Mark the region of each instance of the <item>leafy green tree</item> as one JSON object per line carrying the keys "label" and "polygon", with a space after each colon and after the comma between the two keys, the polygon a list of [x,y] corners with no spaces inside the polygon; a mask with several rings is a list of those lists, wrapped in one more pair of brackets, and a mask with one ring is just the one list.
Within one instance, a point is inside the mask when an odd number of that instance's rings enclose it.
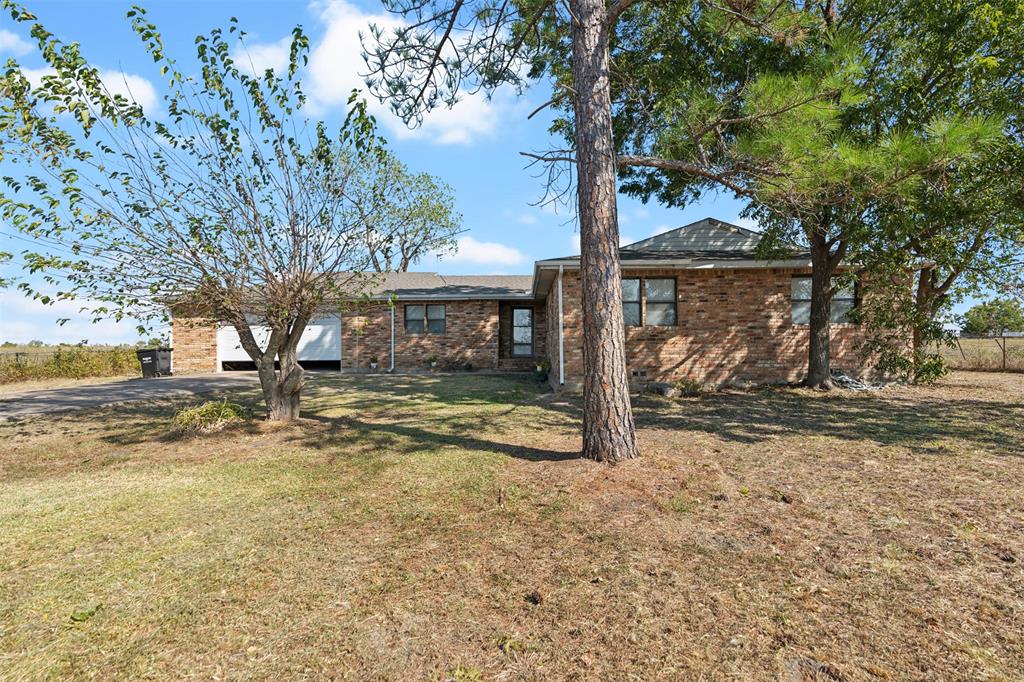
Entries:
{"label": "leafy green tree", "polygon": [[[374,26],[366,46],[370,88],[407,122],[419,122],[429,109],[454,104],[462,91],[490,91],[505,83],[521,91],[538,79],[550,83],[554,95],[547,104],[563,111],[551,130],[567,140],[569,148],[528,155],[548,165],[550,179],[571,178],[581,237],[584,385],[583,452],[586,457],[612,462],[635,457],[637,452],[625,359],[616,202],[616,171],[624,167],[665,168],[735,186],[735,178],[761,171],[753,166],[736,165],[722,168],[712,156],[694,159],[671,158],[655,153],[617,155],[612,84],[622,73],[615,64],[620,52],[631,50],[635,33],[660,21],[664,32],[688,31],[688,26],[668,23],[659,10],[678,11],[699,24],[709,35],[755,33],[762,43],[796,41],[804,28],[803,3],[760,0],[740,3],[705,0],[513,0],[384,0],[385,7],[406,21],[390,32]],[[652,65],[671,52],[660,46],[636,50],[637,59]],[[713,138],[735,122],[722,115],[700,137]],[[784,107],[799,107],[820,99],[814,96],[787,103]],[[753,120],[775,112],[753,112]],[[674,78],[687,78],[683,71]]]}
{"label": "leafy green tree", "polygon": [[[810,250],[813,274],[807,385],[830,387],[830,300],[842,281],[834,275],[870,236],[870,217],[883,207],[907,203],[921,179],[940,173],[952,161],[974,157],[995,135],[991,121],[961,116],[946,109],[906,127],[876,116],[868,126],[863,112],[884,82],[876,70],[886,56],[871,42],[877,31],[912,44],[914,33],[888,23],[893,8],[881,2],[827,2],[799,4],[800,13],[790,12],[791,23],[801,28],[795,39],[763,41],[772,34],[755,23],[747,33],[725,34],[725,40],[700,33],[700,18],[684,16],[673,22],[646,22],[635,34],[641,56],[616,69],[624,104],[618,111],[616,130],[633,131],[619,138],[629,153],[641,156],[647,151],[674,160],[626,170],[625,190],[647,200],[651,195],[670,205],[683,205],[710,187],[723,187],[752,200],[751,212],[766,229],[765,256],[800,244]],[[718,174],[701,174],[686,170],[687,163],[718,168]],[[648,63],[641,55],[658,49],[667,59]]]}
{"label": "leafy green tree", "polygon": [[406,271],[424,256],[432,254],[442,255],[454,253],[457,249],[457,236],[462,233],[461,216],[454,208],[453,189],[439,179],[426,173],[413,173],[391,153],[382,150],[377,163],[362,168],[355,176],[351,195],[363,225],[365,246],[373,269],[377,272]]}
{"label": "leafy green tree", "polygon": [[[12,170],[3,177],[0,214],[39,247],[22,255],[31,271],[42,273],[61,299],[79,297],[98,302],[93,316],[160,318],[166,308],[232,324],[259,375],[269,419],[288,420],[297,417],[305,375],[296,358],[297,343],[310,318],[365,290],[366,279],[352,273],[366,269],[365,220],[351,198],[352,178],[380,161],[380,141],[362,103],[352,103],[344,124],[336,134],[300,115],[305,99],[298,79],[309,41],[299,28],[294,29],[286,72],[249,75],[231,60],[230,47],[245,35],[233,22],[226,32],[219,29],[196,38],[196,64],[182,65],[165,53],[160,33],[139,7],[126,15],[165,80],[162,116],[113,91],[74,43],[63,43],[46,30],[31,12],[9,0],[1,6],[18,23],[27,24],[51,73],[34,84],[12,58],[0,80],[0,157]],[[269,327],[269,337],[261,344],[253,333],[256,325]],[[34,292],[45,303],[53,298]]]}
{"label": "leafy green tree", "polygon": [[1018,301],[1010,299],[997,299],[973,306],[963,316],[961,333],[965,335],[984,336],[999,335],[1004,332],[1024,332],[1024,306]]}
{"label": "leafy green tree", "polygon": [[872,50],[877,54],[871,98],[856,113],[861,127],[874,128],[884,121],[905,129],[920,126],[935,117],[950,114],[992,117],[1002,125],[1000,137],[972,159],[951,163],[938,174],[919,183],[908,203],[883,205],[872,217],[871,241],[855,257],[875,277],[887,278],[902,272],[919,271],[911,298],[894,291],[882,322],[868,320],[876,330],[897,325],[913,328],[910,357],[892,359],[895,365],[905,364],[907,375],[920,379],[920,369],[934,366],[939,356],[929,349],[948,336],[941,318],[954,302],[985,289],[1009,292],[1019,288],[1024,236],[1024,5],[1014,0],[960,2],[945,0],[936,2],[907,1],[886,8],[885,19],[871,34]]}

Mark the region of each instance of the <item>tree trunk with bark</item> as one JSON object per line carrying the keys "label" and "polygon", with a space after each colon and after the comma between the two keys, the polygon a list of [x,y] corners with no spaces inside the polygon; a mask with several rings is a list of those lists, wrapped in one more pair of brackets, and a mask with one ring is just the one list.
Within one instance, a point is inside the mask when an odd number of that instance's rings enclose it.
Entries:
{"label": "tree trunk with bark", "polygon": [[830,328],[832,287],[831,282],[833,270],[832,257],[826,236],[817,229],[811,229],[809,235],[812,267],[811,286],[811,305],[809,325],[808,370],[805,385],[812,388],[829,389],[833,387],[830,371]]}
{"label": "tree trunk with bark", "polygon": [[247,321],[240,314],[233,322],[243,348],[252,359],[256,367],[266,408],[266,418],[270,421],[291,421],[299,417],[301,392],[305,382],[303,369],[297,361],[297,348],[298,342],[310,318],[309,314],[302,314],[289,324],[283,324],[279,327],[272,327],[266,348],[259,347]]}
{"label": "tree trunk with bark", "polygon": [[617,462],[638,456],[625,359],[624,322],[622,308],[616,197],[616,173],[610,99],[608,14],[605,0],[571,0],[575,122],[578,181],[578,211],[581,236],[581,273],[583,316],[584,404],[583,427],[583,455],[596,461]]}

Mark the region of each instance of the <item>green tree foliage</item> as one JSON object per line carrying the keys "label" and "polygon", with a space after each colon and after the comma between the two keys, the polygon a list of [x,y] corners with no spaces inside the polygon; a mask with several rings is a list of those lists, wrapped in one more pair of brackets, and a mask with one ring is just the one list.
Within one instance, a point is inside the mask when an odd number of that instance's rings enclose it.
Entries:
{"label": "green tree foliage", "polygon": [[364,240],[371,266],[377,272],[406,271],[424,256],[432,254],[440,255],[453,254],[457,249],[457,236],[462,233],[461,216],[454,208],[454,194],[452,188],[441,180],[426,173],[412,173],[406,165],[389,152],[382,151],[376,163],[360,170],[354,178],[351,195],[364,229]]}
{"label": "green tree foliage", "polygon": [[963,316],[961,333],[965,335],[987,336],[998,335],[1004,332],[1024,332],[1024,307],[1019,301],[1011,299],[997,299],[973,306]]}
{"label": "green tree foliage", "polygon": [[[925,3],[831,2],[776,4],[777,13],[789,17],[790,34],[773,32],[756,23],[746,22],[747,31],[720,34],[701,15],[677,14],[669,21],[639,22],[633,36],[640,54],[655,51],[666,58],[649,62],[640,55],[615,70],[623,104],[616,119],[620,142],[631,155],[669,157],[639,170],[625,168],[625,190],[646,200],[653,196],[670,205],[683,205],[710,187],[724,187],[752,200],[751,214],[766,228],[765,255],[775,255],[797,244],[809,248],[814,271],[808,384],[829,386],[829,312],[836,270],[873,237],[871,218],[885,207],[906,206],[923,180],[941,175],[952,163],[977,159],[995,139],[999,120],[946,106],[921,112],[913,120],[900,118],[896,109],[916,106],[898,96],[891,96],[888,109],[878,104],[879,92],[906,91],[910,79],[894,85],[895,54],[913,55],[918,30],[940,29]],[[670,3],[638,10],[656,15],[671,12]],[[715,173],[694,173],[687,164],[715,168]]]}
{"label": "green tree foliage", "polygon": [[[161,111],[145,111],[129,97],[115,93],[74,43],[64,43],[48,32],[32,13],[9,0],[3,0],[2,7],[16,22],[27,25],[51,73],[34,84],[12,58],[0,78],[0,157],[7,168],[0,197],[0,214],[37,246],[21,255],[31,272],[40,273],[59,298],[79,298],[97,303],[89,309],[93,316],[160,318],[170,305],[177,314],[231,323],[258,371],[270,419],[297,417],[304,374],[296,359],[297,343],[309,320],[321,312],[337,310],[339,302],[359,295],[367,286],[367,225],[380,232],[404,225],[398,218],[409,205],[396,205],[384,194],[367,203],[360,192],[371,179],[395,169],[396,161],[384,151],[363,103],[351,100],[344,124],[335,132],[301,114],[305,99],[299,78],[309,44],[300,28],[293,30],[287,69],[251,75],[234,63],[230,52],[245,35],[235,23],[195,38],[195,61],[183,65],[165,52],[161,35],[140,7],[126,15],[164,81]],[[447,187],[427,187],[432,205],[451,209],[442,197]],[[46,303],[53,299],[22,282],[22,289]],[[257,343],[254,327],[270,327],[269,339]],[[424,230],[421,208],[412,203],[419,231]]]}
{"label": "green tree foliage", "polygon": [[[738,188],[735,180],[761,172],[762,168],[747,164],[721,165],[713,153],[691,159],[665,156],[671,145],[657,146],[640,154],[616,154],[624,130],[615,124],[612,113],[621,106],[623,89],[643,90],[650,75],[640,71],[627,87],[618,80],[633,79],[622,60],[625,53],[648,69],[673,55],[672,39],[697,24],[701,33],[721,42],[726,35],[755,35],[760,49],[771,50],[769,43],[799,42],[807,16],[800,3],[759,0],[745,2],[622,0],[384,0],[385,7],[404,21],[390,32],[373,26],[366,47],[370,88],[407,122],[419,122],[431,108],[455,104],[461,92],[490,91],[505,83],[520,91],[539,79],[552,87],[553,97],[547,104],[561,111],[551,130],[566,141],[566,147],[528,155],[547,168],[549,189],[556,200],[574,192],[581,237],[581,275],[583,306],[584,410],[584,454],[595,459],[615,461],[637,455],[625,367],[616,203],[616,170],[631,167],[665,169]],[[732,116],[715,114],[694,147],[719,138],[738,123]],[[804,79],[812,95],[802,92],[780,108],[785,111],[821,100],[821,90]],[[685,81],[691,73],[665,68],[661,78]],[[751,112],[742,119],[750,123],[780,112],[772,110]],[[671,116],[670,106],[661,111]],[[711,55],[717,42],[707,48]]]}

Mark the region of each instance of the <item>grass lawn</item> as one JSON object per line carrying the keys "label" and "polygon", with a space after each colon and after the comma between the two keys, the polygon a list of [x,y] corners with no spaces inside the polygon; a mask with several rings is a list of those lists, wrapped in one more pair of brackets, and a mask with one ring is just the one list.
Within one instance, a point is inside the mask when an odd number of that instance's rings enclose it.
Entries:
{"label": "grass lawn", "polygon": [[175,403],[116,408],[0,423],[0,678],[92,678],[611,679],[1021,679],[1024,664],[1024,375],[960,373],[931,388],[893,387],[879,393],[817,393],[788,389],[728,393],[675,402],[648,396],[636,401],[642,460],[611,468],[579,459],[579,403],[540,391],[530,377],[316,377],[305,400],[307,420],[281,429],[255,423],[220,433],[183,439],[167,434]]}

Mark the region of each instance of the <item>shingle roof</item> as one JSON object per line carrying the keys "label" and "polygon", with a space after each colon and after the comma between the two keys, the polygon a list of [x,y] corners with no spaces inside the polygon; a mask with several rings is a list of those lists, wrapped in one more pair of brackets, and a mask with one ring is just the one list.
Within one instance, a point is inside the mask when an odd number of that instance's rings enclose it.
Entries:
{"label": "shingle roof", "polygon": [[[680,260],[755,260],[757,255],[757,248],[762,236],[757,232],[711,218],[704,219],[619,248],[621,262]],[[552,261],[579,261],[579,255],[548,260]],[[794,252],[791,257],[805,257],[805,253]]]}
{"label": "shingle roof", "polygon": [[443,299],[530,298],[533,278],[529,275],[442,275],[431,272],[389,272],[383,273],[366,274],[368,281],[365,290],[368,297],[376,299],[385,299],[392,295],[405,300],[420,298]]}

